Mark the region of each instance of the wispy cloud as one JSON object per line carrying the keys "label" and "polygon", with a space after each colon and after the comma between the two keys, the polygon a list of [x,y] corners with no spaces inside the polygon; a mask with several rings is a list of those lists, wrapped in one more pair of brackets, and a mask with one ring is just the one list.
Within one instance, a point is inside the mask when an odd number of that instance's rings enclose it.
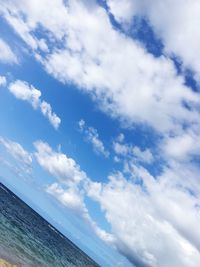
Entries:
{"label": "wispy cloud", "polygon": [[91,228],[96,234],[96,235],[104,241],[110,244],[114,244],[115,237],[98,226],[96,222],[92,219],[86,206],[84,200],[85,195],[84,191],[80,189],[76,186],[71,186],[67,188],[64,189],[62,184],[56,183],[49,185],[45,188],[46,192],[50,194],[53,197],[61,204],[69,209],[70,209],[83,219]]}
{"label": "wispy cloud", "polygon": [[32,160],[33,162],[32,154],[30,153],[22,147],[22,145],[18,143],[7,138],[2,138],[4,137],[0,136],[0,145],[4,147],[9,155],[16,161],[13,163],[9,160],[7,160],[3,152],[3,157],[1,158],[0,156],[0,162],[7,167],[13,172],[19,176],[23,178],[25,178],[27,174],[30,175],[32,171]]}
{"label": "wispy cloud", "polygon": [[4,146],[9,153],[10,154],[18,161],[25,164],[30,166],[32,162],[32,158],[31,154],[24,149],[19,143],[12,141],[8,139],[4,139],[3,137],[0,137],[0,144]]}
{"label": "wispy cloud", "polygon": [[149,148],[141,149],[140,147],[129,144],[124,142],[124,135],[122,134],[120,134],[113,143],[113,149],[117,156],[123,157],[126,161],[129,159],[132,161],[138,162],[142,162],[150,164],[153,163],[154,159],[154,157],[152,153]]}
{"label": "wispy cloud", "polygon": [[40,100],[41,95],[41,91],[28,84],[27,82],[19,80],[16,80],[16,81],[10,84],[8,88],[11,93],[18,99],[29,102],[32,106],[35,109],[39,109],[42,113],[49,121],[54,128],[57,129],[61,123],[61,119],[53,112],[52,111],[51,105],[45,101]]}
{"label": "wispy cloud", "polygon": [[0,76],[0,86],[5,86],[7,84],[7,80],[5,76]]}
{"label": "wispy cloud", "polygon": [[97,131],[94,127],[88,126],[86,124],[84,120],[82,119],[78,122],[79,128],[79,130],[83,133],[84,137],[87,142],[91,143],[92,146],[94,150],[97,154],[101,154],[106,157],[110,156],[109,155],[109,153],[105,148],[103,142],[100,140],[99,135]]}
{"label": "wispy cloud", "polygon": [[18,61],[17,57],[13,52],[10,47],[4,40],[0,39],[0,62],[5,63],[11,64],[16,63],[18,63]]}

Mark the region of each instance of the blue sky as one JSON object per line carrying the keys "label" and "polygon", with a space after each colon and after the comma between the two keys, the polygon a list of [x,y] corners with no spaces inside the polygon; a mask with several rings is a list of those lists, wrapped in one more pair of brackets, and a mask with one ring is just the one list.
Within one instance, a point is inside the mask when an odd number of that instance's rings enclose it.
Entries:
{"label": "blue sky", "polygon": [[133,0],[81,1],[13,0],[0,3],[0,180],[86,252],[102,266],[175,267],[199,267],[200,259],[200,232],[198,231],[200,218],[199,158],[200,154],[199,121],[200,101],[199,87],[200,81],[200,60],[198,56],[200,41],[199,27],[200,19],[200,5],[197,1],[173,0],[159,1]]}

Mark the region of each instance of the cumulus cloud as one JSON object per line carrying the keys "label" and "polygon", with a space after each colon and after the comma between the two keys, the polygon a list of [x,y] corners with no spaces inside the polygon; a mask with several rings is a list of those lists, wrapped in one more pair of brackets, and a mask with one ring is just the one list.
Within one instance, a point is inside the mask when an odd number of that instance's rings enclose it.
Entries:
{"label": "cumulus cloud", "polygon": [[[35,156],[39,164],[52,175],[56,177],[57,181],[45,189],[65,206],[73,208],[85,216],[94,230],[96,224],[91,221],[84,203],[84,194],[81,184],[85,181],[84,189],[88,196],[99,203],[112,230],[111,234],[102,232],[97,226],[96,233],[111,243],[136,266],[189,267],[199,267],[200,257],[199,253],[200,239],[198,228],[200,204],[199,168],[193,161],[199,154],[199,106],[200,102],[199,93],[186,86],[184,77],[178,74],[175,65],[169,56],[173,54],[180,57],[185,65],[194,71],[198,81],[199,65],[197,53],[199,45],[197,29],[199,17],[199,4],[195,1],[167,0],[162,3],[158,1],[125,1],[107,0],[110,11],[120,23],[129,23],[134,15],[145,16],[165,45],[165,55],[156,58],[145,50],[142,45],[117,29],[113,26],[106,10],[91,0],[90,5],[86,1],[68,1],[66,6],[62,0],[50,1],[45,0],[27,1],[13,1],[3,2],[0,9],[3,16],[32,50],[47,72],[63,83],[73,83],[80,89],[91,95],[101,109],[111,116],[119,119],[125,126],[144,125],[153,128],[159,135],[158,145],[161,158],[165,161],[161,174],[157,177],[153,177],[140,164],[153,162],[154,157],[151,150],[147,147],[143,149],[135,145],[126,143],[122,134],[113,143],[116,161],[123,158],[124,164],[129,164],[125,171],[112,174],[107,183],[96,183],[91,181],[74,160],[59,151],[55,151],[46,143],[39,141],[35,143],[36,150]],[[35,108],[39,108],[50,121],[55,121],[51,108],[46,102],[40,100],[41,95],[40,91],[22,82],[23,89],[13,89],[15,96],[29,102]],[[95,129],[86,125],[84,121],[80,121],[79,126],[82,132],[87,135],[94,148],[104,154],[106,150]],[[38,31],[42,33],[43,41],[35,36]]]}
{"label": "cumulus cloud", "polygon": [[7,84],[7,80],[5,76],[0,76],[0,86],[5,86]]}
{"label": "cumulus cloud", "polygon": [[87,177],[86,173],[80,169],[80,167],[73,159],[68,157],[64,153],[54,151],[48,144],[41,141],[38,141],[34,143],[36,150],[35,155],[36,159],[42,168],[49,172],[53,176],[58,180],[56,182],[45,187],[45,191],[53,197],[60,203],[64,206],[70,209],[83,219],[90,226],[97,236],[106,242],[113,244],[114,236],[98,226],[97,224],[91,217],[85,203],[85,189],[91,181],[89,177]]}
{"label": "cumulus cloud", "polygon": [[100,228],[97,224],[91,217],[85,203],[85,189],[91,181],[87,175],[74,160],[63,153],[54,151],[48,144],[41,141],[38,141],[34,143],[36,150],[35,155],[36,159],[42,168],[49,172],[53,176],[58,180],[56,182],[45,187],[45,191],[48,193],[64,206],[70,209],[83,219],[88,223],[94,232],[103,240],[108,243],[113,243],[114,238],[113,235]]}
{"label": "cumulus cloud", "polygon": [[14,54],[9,46],[4,40],[0,39],[0,62],[5,63],[11,64],[13,63],[17,63],[18,61],[16,55]]}
{"label": "cumulus cloud", "polygon": [[[119,118],[125,121],[129,124],[138,123],[146,123],[157,130],[162,132],[176,129],[178,127],[174,123],[174,114],[176,114],[176,118],[180,123],[185,120],[195,121],[196,117],[195,111],[190,111],[183,106],[183,102],[196,102],[198,97],[188,88],[184,84],[184,79],[176,74],[176,70],[171,60],[164,57],[156,59],[142,48],[137,43],[116,31],[112,27],[104,11],[100,8],[95,8],[92,14],[86,7],[79,5],[72,8],[74,18],[84,16],[86,22],[69,26],[73,34],[73,41],[76,40],[76,45],[63,49],[57,49],[51,54],[47,58],[44,62],[47,71],[63,82],[73,81],[84,90],[91,92],[100,102],[101,108],[111,115]],[[69,43],[72,37],[70,34],[67,39]],[[96,25],[96,30],[93,29],[90,25]],[[120,66],[127,66],[124,70]]]}
{"label": "cumulus cloud", "polygon": [[27,82],[19,80],[16,80],[16,81],[10,84],[8,88],[11,93],[18,99],[29,102],[32,106],[35,109],[39,109],[42,113],[49,121],[54,128],[56,129],[59,127],[61,120],[52,110],[51,105],[45,101],[41,101],[40,96],[41,98],[41,91],[40,91],[27,83]]}
{"label": "cumulus cloud", "polygon": [[187,130],[178,135],[169,137],[167,137],[161,147],[161,148],[168,160],[184,161],[188,162],[189,161],[196,156],[200,155],[200,145],[199,126],[196,130],[196,131],[193,129]]}
{"label": "cumulus cloud", "polygon": [[29,84],[24,81],[17,80],[9,85],[9,91],[18,99],[26,101],[30,103],[35,109],[38,108],[38,107],[40,103],[41,92],[38,89],[34,88],[31,84],[29,87]]}
{"label": "cumulus cloud", "polygon": [[158,37],[161,38],[165,47],[165,52],[171,55],[175,55],[181,59],[185,67],[191,69],[195,72],[197,81],[200,82],[200,65],[197,53],[200,43],[200,35],[199,31],[200,17],[200,2],[193,0],[189,1],[185,0],[168,0],[163,3],[159,1],[137,0],[124,0],[120,1],[114,0],[107,0],[110,11],[118,21],[126,25],[131,24],[134,16],[146,17],[148,21],[153,28]]}
{"label": "cumulus cloud", "polygon": [[[13,12],[16,20],[22,20],[28,28],[29,35],[33,35],[40,25],[51,34],[51,39],[47,35],[46,38],[50,44],[52,41],[52,48],[51,52],[40,56],[40,61],[48,72],[56,78],[65,83],[73,82],[83,90],[87,91],[100,102],[100,107],[111,115],[119,118],[129,124],[138,123],[145,123],[159,131],[174,131],[178,126],[173,122],[176,121],[181,123],[186,120],[193,123],[197,117],[195,110],[188,110],[182,103],[196,103],[199,96],[186,87],[183,77],[177,75],[176,69],[173,63],[170,59],[163,56],[159,58],[155,58],[136,42],[130,38],[114,29],[105,10],[94,3],[90,6],[81,1],[69,1],[67,5],[58,0],[52,3],[52,7],[46,10],[46,1],[43,0],[36,4],[29,1],[23,1],[23,4],[18,1],[7,2],[1,7],[3,15],[8,22],[13,18]],[[28,19],[24,21],[23,13]],[[60,49],[58,44],[62,44]],[[121,66],[127,66],[123,69]]]}
{"label": "cumulus cloud", "polygon": [[86,173],[81,170],[79,165],[71,158],[60,152],[57,152],[53,150],[52,149],[48,144],[41,141],[38,141],[34,143],[36,149],[35,156],[39,164],[52,175],[56,177],[59,180],[67,184],[79,183],[81,181],[87,178],[87,177]]}
{"label": "cumulus cloud", "polygon": [[[171,177],[164,176],[157,181],[144,169],[135,167],[132,171],[132,180],[127,180],[122,173],[117,173],[109,177],[109,182],[104,184],[98,183],[92,183],[88,189],[89,196],[98,201],[105,212],[105,215],[112,228],[112,232],[116,239],[115,244],[119,251],[126,255],[131,262],[137,266],[165,266],[170,266],[174,267],[179,266],[198,266],[200,258],[199,247],[199,236],[196,236],[197,233],[198,223],[200,216],[198,206],[199,200],[187,192],[182,188],[172,183]],[[139,176],[142,180],[143,186],[134,183],[134,179]]]}
{"label": "cumulus cloud", "polygon": [[100,140],[99,135],[96,129],[90,126],[87,126],[84,120],[83,119],[79,121],[78,126],[79,124],[79,129],[83,134],[87,142],[91,143],[95,152],[99,154],[101,154],[106,157],[110,156],[109,155],[109,153],[105,148],[103,142]]}

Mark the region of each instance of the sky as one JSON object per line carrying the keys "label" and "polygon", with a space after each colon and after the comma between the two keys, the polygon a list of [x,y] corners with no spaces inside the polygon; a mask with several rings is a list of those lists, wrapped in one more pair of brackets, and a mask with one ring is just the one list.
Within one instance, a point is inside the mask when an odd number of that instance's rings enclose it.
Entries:
{"label": "sky", "polygon": [[196,0],[119,0],[33,0],[0,0],[0,181],[10,189],[82,249],[103,267],[178,267],[200,267],[200,261],[200,106],[200,59],[199,55],[200,39],[200,2]]}

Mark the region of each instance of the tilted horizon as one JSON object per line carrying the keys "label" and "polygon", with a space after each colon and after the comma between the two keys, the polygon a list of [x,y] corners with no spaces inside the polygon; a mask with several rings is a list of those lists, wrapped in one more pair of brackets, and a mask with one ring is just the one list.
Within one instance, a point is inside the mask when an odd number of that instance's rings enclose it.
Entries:
{"label": "tilted horizon", "polygon": [[[200,261],[200,162],[200,57],[198,53],[200,45],[200,0],[167,0],[163,1],[131,0],[5,0],[0,0],[0,182],[16,195],[98,264],[103,267],[200,267]],[[55,258],[59,261],[54,248]]]}

